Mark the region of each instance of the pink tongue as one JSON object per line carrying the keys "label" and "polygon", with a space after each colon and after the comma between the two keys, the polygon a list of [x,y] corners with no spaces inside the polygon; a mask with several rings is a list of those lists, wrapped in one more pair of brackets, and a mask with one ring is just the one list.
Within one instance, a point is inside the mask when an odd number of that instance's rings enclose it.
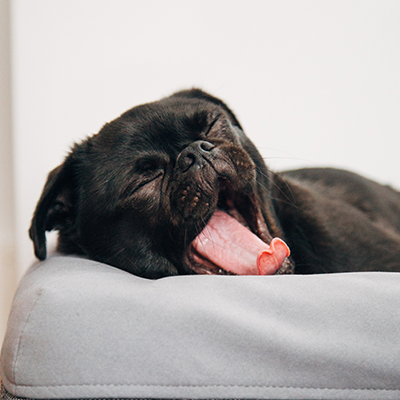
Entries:
{"label": "pink tongue", "polygon": [[[291,253],[288,247],[280,238],[274,238],[269,246],[235,219],[226,213],[218,210],[214,214],[209,222],[202,232],[196,238],[192,244],[199,255],[205,259],[210,261],[221,268],[239,275],[270,275],[275,273],[281,267],[284,260]],[[207,262],[195,256],[198,262],[205,264]]]}

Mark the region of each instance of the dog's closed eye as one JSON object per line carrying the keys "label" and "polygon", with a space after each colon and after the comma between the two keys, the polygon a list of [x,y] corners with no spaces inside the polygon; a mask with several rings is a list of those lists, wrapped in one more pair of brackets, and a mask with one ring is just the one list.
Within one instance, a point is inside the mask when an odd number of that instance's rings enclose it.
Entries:
{"label": "dog's closed eye", "polygon": [[215,116],[213,120],[210,124],[207,130],[204,135],[205,137],[209,136],[210,132],[211,132],[214,126],[217,122],[219,119],[221,115],[219,114]]}
{"label": "dog's closed eye", "polygon": [[163,176],[165,171],[166,165],[166,161],[159,157],[148,156],[144,156],[136,161],[133,167],[124,179],[125,187],[121,192],[120,198],[125,199],[130,197],[138,190],[144,186],[158,179]]}
{"label": "dog's closed eye", "polygon": [[145,156],[136,161],[134,169],[134,172],[140,174],[150,174],[158,171],[164,168],[165,162],[159,158],[151,156]]}

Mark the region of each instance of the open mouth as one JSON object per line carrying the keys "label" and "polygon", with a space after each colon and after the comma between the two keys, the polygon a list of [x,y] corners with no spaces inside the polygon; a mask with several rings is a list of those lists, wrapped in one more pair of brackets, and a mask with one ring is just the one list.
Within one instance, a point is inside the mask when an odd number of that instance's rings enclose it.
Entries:
{"label": "open mouth", "polygon": [[230,184],[224,182],[221,186],[217,208],[205,228],[193,241],[190,246],[189,253],[190,264],[194,272],[199,274],[272,275],[278,273],[282,269],[288,268],[290,251],[285,242],[279,238],[272,238],[268,230],[257,201],[254,195],[240,195],[233,190]]}

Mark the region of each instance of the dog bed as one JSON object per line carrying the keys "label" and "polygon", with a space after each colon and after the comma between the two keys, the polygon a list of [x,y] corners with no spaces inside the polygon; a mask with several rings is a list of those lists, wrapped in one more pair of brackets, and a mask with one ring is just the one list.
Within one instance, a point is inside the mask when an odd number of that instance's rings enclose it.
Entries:
{"label": "dog bed", "polygon": [[86,399],[91,398],[114,399],[164,398],[188,399],[400,399],[400,273],[358,273],[323,275],[261,276],[184,276],[147,280],[103,264],[81,258],[54,256],[32,267],[21,281],[13,303],[0,360],[3,399]]}

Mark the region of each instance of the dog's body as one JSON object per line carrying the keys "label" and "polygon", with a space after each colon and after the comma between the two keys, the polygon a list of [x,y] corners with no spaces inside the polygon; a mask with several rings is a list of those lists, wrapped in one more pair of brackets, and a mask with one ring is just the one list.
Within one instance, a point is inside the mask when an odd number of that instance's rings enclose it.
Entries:
{"label": "dog's body", "polygon": [[287,273],[312,273],[373,270],[400,271],[400,195],[397,191],[346,171],[331,169],[305,169],[275,174],[268,170],[256,148],[246,136],[236,118],[223,102],[197,89],[177,93],[162,100],[133,108],[102,128],[98,134],[75,146],[63,164],[51,172],[34,215],[30,232],[38,259],[46,258],[45,230],[59,230],[58,251],[69,254],[81,254],[144,277],[155,278],[171,275],[202,273],[218,274]]}

